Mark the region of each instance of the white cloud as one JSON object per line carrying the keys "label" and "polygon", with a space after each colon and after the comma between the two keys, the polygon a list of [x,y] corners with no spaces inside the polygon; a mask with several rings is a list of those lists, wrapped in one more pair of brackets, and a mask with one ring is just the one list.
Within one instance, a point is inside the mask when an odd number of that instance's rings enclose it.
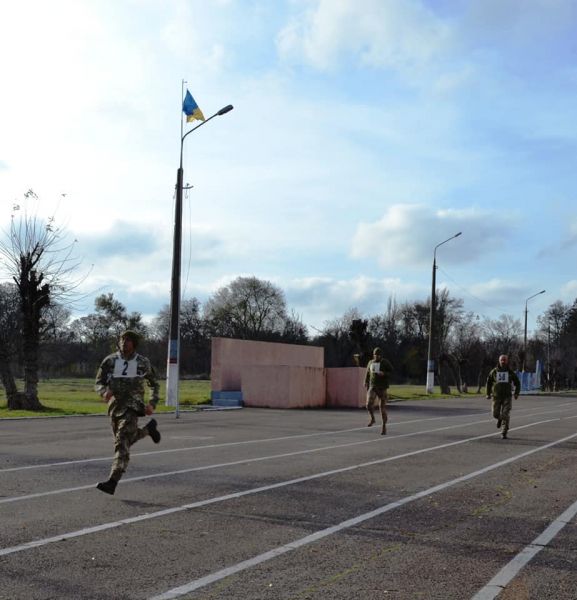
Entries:
{"label": "white cloud", "polygon": [[445,51],[450,33],[447,24],[437,17],[421,2],[410,0],[394,0],[387,2],[380,0],[320,0],[296,17],[279,33],[277,43],[280,55],[288,59],[297,58],[319,69],[330,69],[339,65],[347,54],[351,54],[362,64],[372,67],[384,67],[400,70],[420,68],[428,64]]}
{"label": "white cloud", "polygon": [[498,250],[509,227],[513,227],[513,221],[504,214],[492,214],[472,208],[459,210],[453,209],[436,210],[432,207],[418,204],[397,204],[390,207],[379,221],[372,223],[360,223],[357,227],[352,244],[351,255],[356,258],[372,258],[383,267],[419,267],[432,262],[434,247],[461,231],[462,235],[443,251],[443,262],[458,263],[467,262],[478,258],[480,254],[485,254]]}
{"label": "white cloud", "polygon": [[492,305],[520,305],[521,300],[527,293],[527,288],[526,284],[494,278],[487,281],[471,285],[470,290],[471,294]]}
{"label": "white cloud", "polygon": [[577,299],[577,280],[570,280],[561,286],[561,296],[563,301],[574,303]]}
{"label": "white cloud", "polygon": [[372,315],[383,313],[386,309],[389,298],[396,298],[400,301],[425,297],[427,292],[425,288],[413,283],[404,281],[399,278],[385,278],[381,279],[360,276],[347,279],[336,279],[328,277],[314,277],[286,280],[281,284],[286,293],[288,306],[296,311],[303,319],[306,324],[320,330],[326,321],[344,314],[349,309],[355,307],[363,314]]}

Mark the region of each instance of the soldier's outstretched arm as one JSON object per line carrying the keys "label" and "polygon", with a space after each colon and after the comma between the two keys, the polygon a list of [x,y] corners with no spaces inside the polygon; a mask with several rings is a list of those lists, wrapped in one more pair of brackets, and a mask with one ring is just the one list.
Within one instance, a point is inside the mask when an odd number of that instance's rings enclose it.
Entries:
{"label": "soldier's outstretched arm", "polygon": [[147,384],[151,389],[151,394],[150,403],[155,409],[157,405],[159,400],[159,391],[160,387],[153,367],[149,365],[145,378]]}

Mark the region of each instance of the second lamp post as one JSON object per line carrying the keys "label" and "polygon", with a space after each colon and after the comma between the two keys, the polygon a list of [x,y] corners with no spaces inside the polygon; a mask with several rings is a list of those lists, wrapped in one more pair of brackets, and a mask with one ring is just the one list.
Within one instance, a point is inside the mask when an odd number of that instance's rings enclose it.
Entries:
{"label": "second lamp post", "polygon": [[433,347],[434,341],[435,316],[436,302],[436,251],[438,247],[459,236],[463,233],[458,231],[458,233],[444,241],[436,245],[434,249],[434,254],[432,272],[432,289],[431,296],[430,319],[428,353],[427,368],[426,393],[432,394],[434,390],[434,386],[435,364]]}

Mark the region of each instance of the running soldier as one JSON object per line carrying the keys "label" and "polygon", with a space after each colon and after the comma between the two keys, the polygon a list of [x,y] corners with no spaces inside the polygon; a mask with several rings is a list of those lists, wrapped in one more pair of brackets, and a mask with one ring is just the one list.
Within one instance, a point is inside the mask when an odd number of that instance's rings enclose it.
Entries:
{"label": "running soldier", "polygon": [[373,352],[373,359],[370,360],[367,366],[365,378],[365,387],[367,390],[366,403],[366,407],[370,417],[368,425],[369,427],[375,424],[374,409],[375,401],[378,399],[382,421],[381,436],[386,434],[387,413],[386,411],[387,391],[389,384],[389,378],[390,374],[393,370],[392,364],[386,359],[382,358],[380,348],[375,348]]}
{"label": "running soldier", "polygon": [[[130,456],[130,445],[149,435],[155,443],[159,443],[161,436],[155,419],[151,419],[143,428],[138,428],[138,417],[153,414],[159,399],[159,385],[154,371],[148,358],[136,353],[139,337],[134,331],[125,331],[119,339],[119,351],[109,355],[103,360],[97,372],[95,389],[104,401],[108,402],[108,413],[110,417],[114,441],[115,454],[108,481],[98,483],[96,487],[103,492],[113,495],[118,482],[126,470]],[[151,389],[151,395],[149,403],[145,405],[143,379]]]}
{"label": "running soldier", "polygon": [[507,433],[509,429],[510,415],[512,404],[512,395],[517,400],[520,390],[520,382],[516,373],[509,368],[509,361],[507,355],[501,355],[499,358],[498,366],[491,370],[488,376],[486,384],[486,391],[487,399],[492,399],[492,409],[494,418],[497,419],[497,429],[501,428],[503,440],[507,438]]}

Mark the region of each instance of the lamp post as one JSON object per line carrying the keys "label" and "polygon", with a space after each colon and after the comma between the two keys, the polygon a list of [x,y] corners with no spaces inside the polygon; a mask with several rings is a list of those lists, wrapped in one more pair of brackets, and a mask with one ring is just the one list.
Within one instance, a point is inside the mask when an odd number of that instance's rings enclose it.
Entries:
{"label": "lamp post", "polygon": [[526,359],[527,347],[527,322],[528,310],[527,305],[529,300],[541,294],[545,293],[546,290],[541,290],[541,291],[533,295],[526,299],[525,303],[524,320],[524,332],[523,355],[523,360],[522,371],[525,372]]}
{"label": "lamp post", "polygon": [[182,135],[182,121],[181,128],[180,161],[177,173],[173,251],[171,290],[170,323],[167,363],[166,404],[170,406],[175,406],[176,418],[179,417],[178,389],[179,383],[180,330],[179,318],[180,308],[180,293],[182,230],[182,206],[183,184],[183,153],[184,141],[188,135],[214,118],[225,114],[233,109],[233,105],[227,105],[195,127],[189,130],[186,134]]}
{"label": "lamp post", "polygon": [[436,245],[434,249],[434,255],[432,271],[432,288],[431,295],[430,318],[429,338],[428,349],[427,371],[426,388],[426,393],[432,394],[434,390],[434,381],[435,365],[433,353],[434,328],[435,324],[436,285],[436,254],[437,248],[462,234],[462,232],[458,232],[458,233],[444,241]]}

